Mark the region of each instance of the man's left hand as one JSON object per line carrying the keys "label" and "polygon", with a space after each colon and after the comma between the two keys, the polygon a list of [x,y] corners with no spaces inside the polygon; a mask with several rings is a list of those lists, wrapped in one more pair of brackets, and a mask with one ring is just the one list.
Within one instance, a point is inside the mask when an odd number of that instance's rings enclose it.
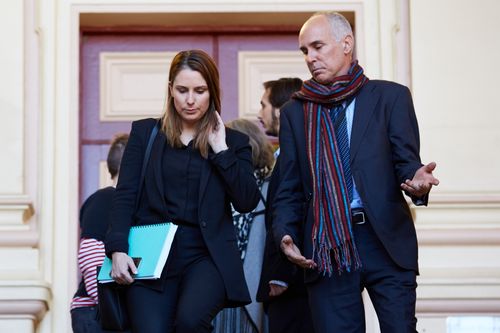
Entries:
{"label": "man's left hand", "polygon": [[413,196],[417,197],[421,197],[427,194],[431,189],[433,185],[436,186],[439,184],[439,180],[433,176],[432,172],[436,169],[436,162],[432,162],[423,166],[416,171],[414,176],[412,180],[407,179],[404,183],[401,184],[401,188]]}

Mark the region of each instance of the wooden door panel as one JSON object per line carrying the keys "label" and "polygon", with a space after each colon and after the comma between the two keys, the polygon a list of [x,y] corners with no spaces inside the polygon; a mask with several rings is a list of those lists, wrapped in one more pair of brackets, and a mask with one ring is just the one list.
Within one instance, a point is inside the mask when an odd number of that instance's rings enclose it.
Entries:
{"label": "wooden door panel", "polygon": [[[81,202],[96,190],[100,186],[99,181],[99,161],[105,161],[111,138],[117,133],[130,131],[130,121],[100,121],[100,87],[99,83],[100,71],[100,53],[105,52],[176,52],[186,49],[200,48],[212,55],[214,51],[213,37],[209,35],[194,35],[172,36],[134,34],[136,35],[87,35],[82,38],[81,59],[81,102],[80,135],[81,148],[80,155],[81,160],[80,167],[80,194]],[[158,117],[163,110],[158,109]],[[165,78],[169,72],[164,72]]]}
{"label": "wooden door panel", "polygon": [[[199,48],[205,50],[208,54],[213,54],[213,38],[210,36],[197,36],[193,35],[181,36],[160,36],[128,35],[124,36],[118,35],[95,35],[84,37],[82,48],[82,69],[81,73],[82,81],[81,108],[81,137],[83,142],[89,141],[102,140],[106,141],[117,132],[121,132],[125,130],[129,127],[129,122],[101,122],[99,119],[100,96],[99,75],[99,56],[101,52],[177,52],[184,49]],[[164,76],[169,76],[167,71]],[[161,114],[161,110],[158,110],[158,114]]]}
{"label": "wooden door panel", "polygon": [[298,50],[297,37],[295,34],[257,35],[223,35],[218,38],[218,60],[221,79],[223,117],[224,121],[235,119],[238,117],[238,95],[239,91],[238,78],[238,53],[241,51],[293,51]]}

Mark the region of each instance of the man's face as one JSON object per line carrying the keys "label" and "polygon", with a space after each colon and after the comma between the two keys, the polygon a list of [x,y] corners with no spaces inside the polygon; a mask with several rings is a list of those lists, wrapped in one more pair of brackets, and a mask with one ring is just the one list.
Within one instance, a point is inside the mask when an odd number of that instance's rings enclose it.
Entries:
{"label": "man's face", "polygon": [[279,121],[277,113],[279,112],[279,109],[274,108],[269,101],[270,89],[266,89],[261,98],[261,108],[259,112],[258,117],[266,133],[267,134],[273,136],[277,136],[279,129]]}
{"label": "man's face", "polygon": [[315,80],[323,84],[331,83],[338,76],[347,74],[350,67],[351,57],[352,39],[347,36],[337,42],[332,32],[330,24],[325,16],[315,16],[308,20],[303,26],[299,35],[299,46],[305,57],[305,60],[310,72]]}

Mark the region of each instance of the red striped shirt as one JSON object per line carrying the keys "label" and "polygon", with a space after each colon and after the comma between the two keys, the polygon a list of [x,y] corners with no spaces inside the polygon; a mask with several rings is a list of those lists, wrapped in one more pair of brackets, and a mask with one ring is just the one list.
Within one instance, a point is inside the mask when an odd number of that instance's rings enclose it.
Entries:
{"label": "red striped shirt", "polygon": [[74,297],[71,304],[71,309],[86,306],[93,306],[98,303],[97,286],[97,274],[96,272],[97,266],[101,266],[105,257],[105,251],[103,242],[92,238],[82,238],[80,242],[80,248],[78,254],[78,263],[80,271],[81,271],[85,287],[88,297]]}

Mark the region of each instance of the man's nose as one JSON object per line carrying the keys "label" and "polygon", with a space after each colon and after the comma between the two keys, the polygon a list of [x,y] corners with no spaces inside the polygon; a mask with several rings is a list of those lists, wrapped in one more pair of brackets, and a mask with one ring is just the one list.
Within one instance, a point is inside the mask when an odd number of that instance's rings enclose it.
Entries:
{"label": "man's nose", "polygon": [[316,59],[315,54],[313,52],[309,52],[309,53],[305,55],[305,60],[307,64],[313,64]]}

